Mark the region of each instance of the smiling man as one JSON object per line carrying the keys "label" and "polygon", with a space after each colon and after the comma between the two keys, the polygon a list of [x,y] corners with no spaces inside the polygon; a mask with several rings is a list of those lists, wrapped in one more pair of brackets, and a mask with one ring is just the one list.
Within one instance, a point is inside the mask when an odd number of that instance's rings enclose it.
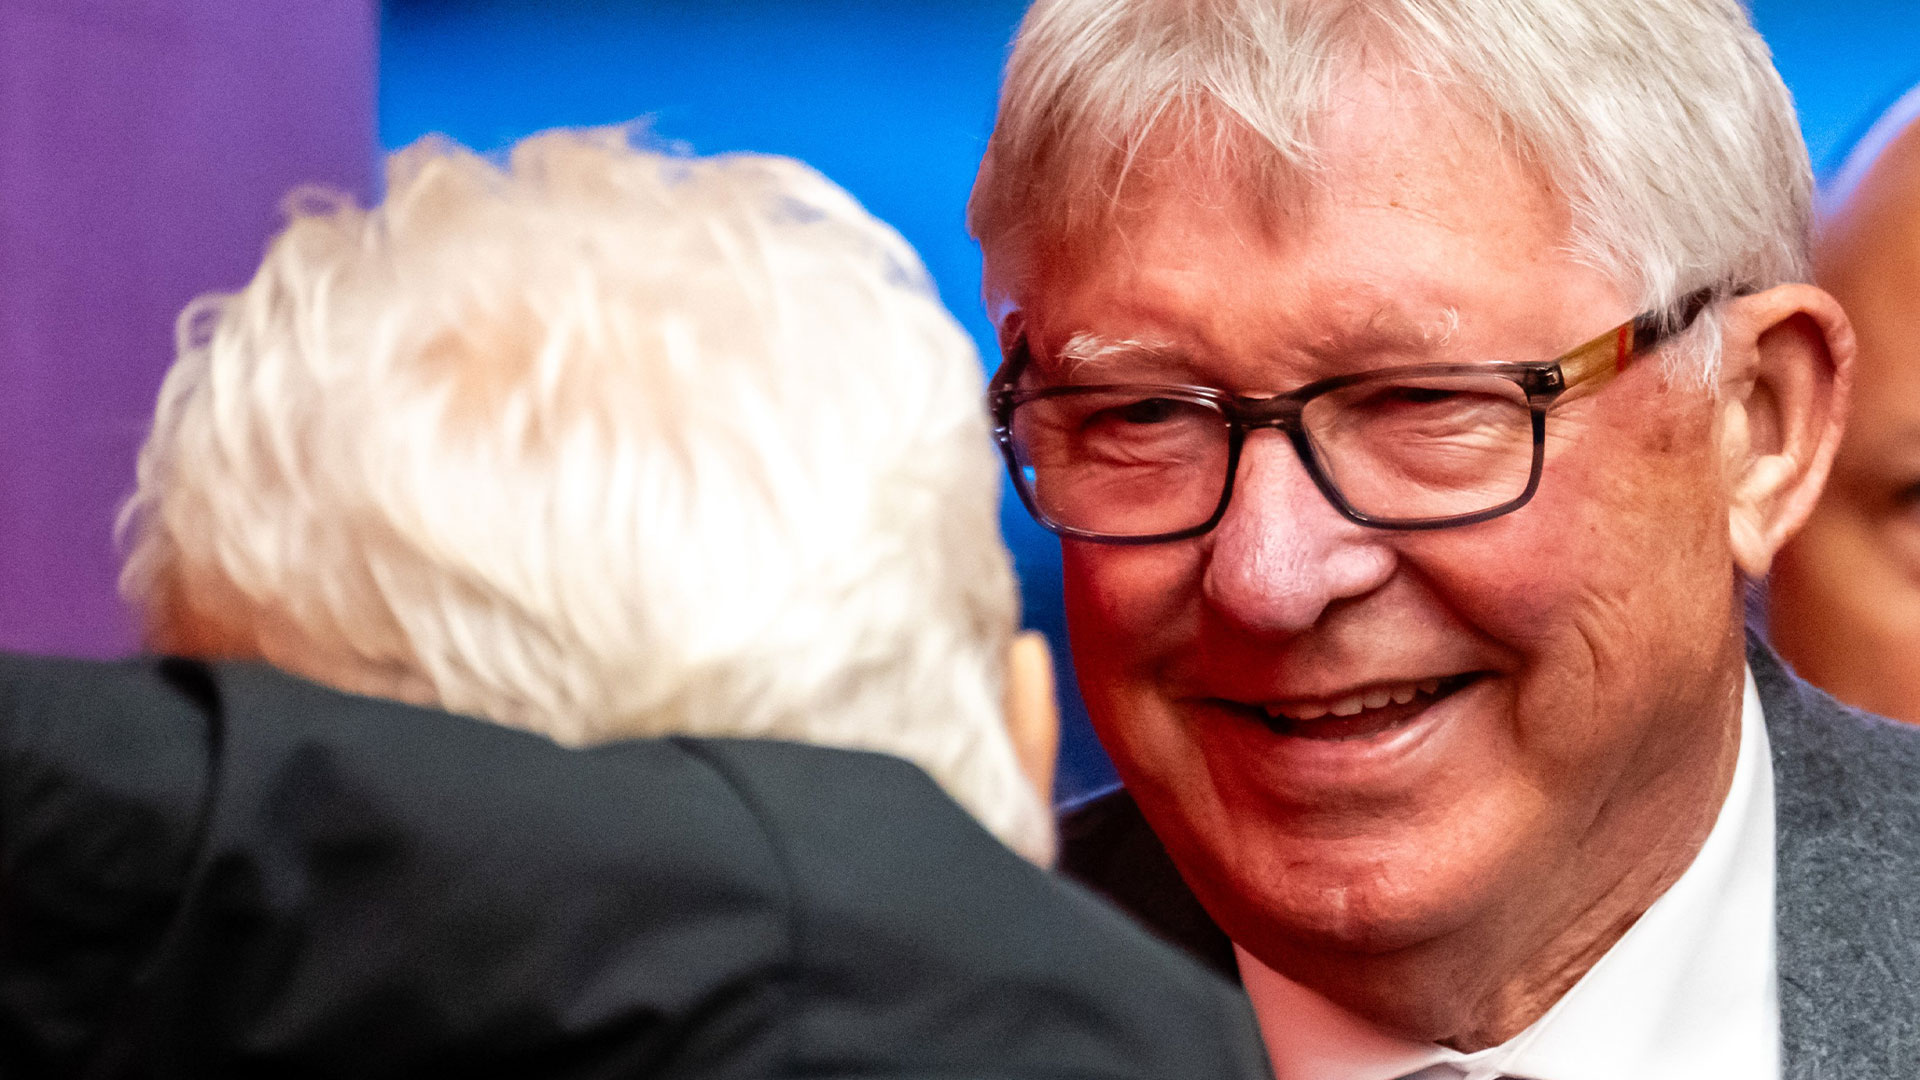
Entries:
{"label": "smiling man", "polygon": [[1854,340],[1838,303],[1805,281],[1811,177],[1786,90],[1735,0],[1380,0],[1042,0],[1024,20],[971,210],[1006,358],[990,397],[1016,487],[1034,516],[1062,537],[1074,657],[1091,716],[1126,785],[1068,817],[1063,865],[1247,984],[1281,1079],[1912,1076],[1920,1060],[1920,945],[1899,927],[1920,918],[1920,735],[1842,709],[1797,682],[1743,632],[1744,594],[1815,502],[1839,438]]}

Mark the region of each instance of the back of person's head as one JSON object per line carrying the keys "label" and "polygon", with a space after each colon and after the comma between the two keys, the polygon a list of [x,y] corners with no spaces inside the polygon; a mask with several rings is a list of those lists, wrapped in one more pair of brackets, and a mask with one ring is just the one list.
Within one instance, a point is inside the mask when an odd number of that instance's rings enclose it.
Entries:
{"label": "back of person's head", "polygon": [[188,309],[124,521],[131,549],[122,582],[158,648],[200,655],[257,657],[349,690],[426,702],[578,743],[671,733],[787,739],[891,752],[920,764],[1003,840],[1043,860],[1052,846],[1047,808],[1023,776],[1001,717],[1004,664],[1016,617],[1015,581],[997,531],[998,478],[980,405],[978,358],[907,243],[821,175],[790,159],[744,155],[699,159],[637,148],[623,129],[543,133],[519,143],[504,166],[435,138],[393,156],[384,203],[368,211],[334,198],[300,198],[254,279],[240,293],[202,298]]}

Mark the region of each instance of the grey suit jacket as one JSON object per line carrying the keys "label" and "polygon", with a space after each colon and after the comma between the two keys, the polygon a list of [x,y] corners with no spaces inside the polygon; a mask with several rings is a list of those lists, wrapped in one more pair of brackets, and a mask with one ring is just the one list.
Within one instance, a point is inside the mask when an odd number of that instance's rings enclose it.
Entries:
{"label": "grey suit jacket", "polygon": [[[1913,1080],[1920,1077],[1920,730],[1847,708],[1792,676],[1766,646],[1750,642],[1749,658],[1767,722],[1774,766],[1777,827],[1777,924],[1784,1080]],[[1070,808],[1062,815],[1062,869],[1133,913],[1151,928],[1231,978],[1237,975],[1230,943],[1192,896],[1125,790],[1115,789]]]}

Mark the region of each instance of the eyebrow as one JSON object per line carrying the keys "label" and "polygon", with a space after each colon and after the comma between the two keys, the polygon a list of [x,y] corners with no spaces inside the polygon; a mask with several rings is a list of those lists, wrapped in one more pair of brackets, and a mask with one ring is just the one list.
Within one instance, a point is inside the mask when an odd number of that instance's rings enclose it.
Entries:
{"label": "eyebrow", "polygon": [[[1115,338],[1083,331],[1075,334],[1053,354],[1033,354],[1033,367],[1049,379],[1061,381],[1117,379],[1127,382],[1193,382],[1200,379],[1200,367],[1186,349],[1163,338]],[[1105,375],[1118,369],[1117,375]]]}
{"label": "eyebrow", "polygon": [[1447,347],[1460,327],[1459,309],[1449,305],[1438,310],[1432,317],[1417,320],[1397,305],[1387,302],[1376,307],[1363,322],[1331,330],[1318,338],[1303,344],[1301,350],[1318,359],[1342,358],[1359,354],[1429,352]]}
{"label": "eyebrow", "polygon": [[1171,367],[1191,375],[1194,365],[1184,351],[1165,340],[1154,338],[1109,338],[1088,332],[1074,334],[1054,355],[1042,359],[1042,364],[1058,377],[1072,378],[1091,368],[1095,370],[1132,363],[1149,363],[1161,368]]}
{"label": "eyebrow", "polygon": [[[1358,355],[1425,353],[1446,347],[1452,340],[1461,320],[1457,309],[1448,305],[1434,317],[1418,321],[1390,303],[1379,306],[1362,323],[1329,331],[1318,338],[1292,346],[1331,369],[1340,361]],[[1187,349],[1161,338],[1112,338],[1087,331],[1074,334],[1055,354],[1035,357],[1035,365],[1057,379],[1070,380],[1107,369],[1151,365],[1157,381],[1161,375],[1176,381],[1195,381],[1205,373]]]}

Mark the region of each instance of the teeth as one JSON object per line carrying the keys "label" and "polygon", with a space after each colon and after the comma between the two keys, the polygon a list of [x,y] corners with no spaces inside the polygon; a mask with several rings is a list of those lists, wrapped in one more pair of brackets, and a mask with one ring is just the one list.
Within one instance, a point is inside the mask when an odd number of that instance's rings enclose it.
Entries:
{"label": "teeth", "polygon": [[1284,717],[1301,721],[1312,720],[1328,715],[1343,717],[1353,716],[1366,709],[1378,709],[1390,704],[1406,704],[1412,702],[1417,695],[1435,695],[1444,680],[1430,679],[1414,683],[1374,688],[1336,700],[1298,703],[1285,705],[1270,704],[1263,707],[1270,719]]}

